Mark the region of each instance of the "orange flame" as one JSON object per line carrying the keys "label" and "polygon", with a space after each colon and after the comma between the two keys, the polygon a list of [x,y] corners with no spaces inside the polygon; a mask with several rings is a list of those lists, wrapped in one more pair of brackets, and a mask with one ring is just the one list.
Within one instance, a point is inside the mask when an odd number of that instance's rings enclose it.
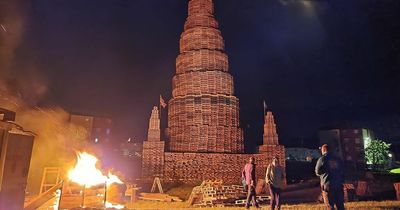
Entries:
{"label": "orange flame", "polygon": [[114,183],[122,184],[123,183],[118,177],[110,173],[109,171],[108,176],[103,175],[103,174],[96,166],[98,159],[94,156],[85,152],[81,153],[78,153],[77,162],[74,168],[69,171],[68,176],[71,181],[83,186],[90,187],[98,185],[105,184],[110,185]]}
{"label": "orange flame", "polygon": [[106,202],[105,207],[107,208],[122,209],[126,206],[118,204],[113,204],[109,202]]}

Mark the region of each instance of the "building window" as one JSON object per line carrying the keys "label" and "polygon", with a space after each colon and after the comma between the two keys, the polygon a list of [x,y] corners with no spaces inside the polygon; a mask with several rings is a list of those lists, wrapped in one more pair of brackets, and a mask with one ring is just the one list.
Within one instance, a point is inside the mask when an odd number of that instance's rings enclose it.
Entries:
{"label": "building window", "polygon": [[356,144],[360,144],[361,143],[360,138],[355,138],[355,142]]}
{"label": "building window", "polygon": [[349,162],[350,161],[352,160],[351,156],[347,156],[346,158]]}
{"label": "building window", "polygon": [[359,132],[359,130],[355,129],[354,132],[354,134],[358,134]]}
{"label": "building window", "polygon": [[349,148],[347,147],[345,147],[345,151],[349,151]]}
{"label": "building window", "polygon": [[349,138],[344,138],[344,142],[347,143],[349,142]]}

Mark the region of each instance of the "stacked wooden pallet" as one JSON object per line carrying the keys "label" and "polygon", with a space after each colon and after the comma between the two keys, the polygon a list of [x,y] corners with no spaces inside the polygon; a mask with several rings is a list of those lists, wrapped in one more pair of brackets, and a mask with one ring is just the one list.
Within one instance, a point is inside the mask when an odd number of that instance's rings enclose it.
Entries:
{"label": "stacked wooden pallet", "polygon": [[207,94],[216,95],[220,94],[230,96],[228,95],[233,95],[233,79],[231,75],[224,72],[218,71],[203,71],[199,72],[189,72],[184,74],[180,74],[176,75],[173,79],[173,97],[183,96],[188,95],[198,95]]}
{"label": "stacked wooden pallet", "polygon": [[[257,166],[256,169],[257,178],[262,180],[265,176],[266,168],[271,161],[273,156],[265,153],[261,154],[238,154],[216,153],[209,154],[207,153],[184,153],[166,152],[165,155],[164,178],[175,180],[180,180],[186,183],[191,183],[189,184],[197,183],[201,180],[216,179],[220,179],[224,180],[224,183],[239,184],[242,170],[244,166],[248,161],[250,157],[255,157]],[[282,165],[285,165],[284,159],[280,160]]]}
{"label": "stacked wooden pallet", "polygon": [[236,97],[223,95],[212,95],[207,94],[203,95],[189,95],[185,97],[178,97],[169,101],[170,109],[168,115],[169,119],[168,124],[169,127],[168,132],[170,139],[170,149],[173,151],[198,152],[216,152],[239,153],[243,153],[243,135],[242,131],[239,127],[238,110],[238,101]]}
{"label": "stacked wooden pallet", "polygon": [[[270,201],[271,197],[270,196],[262,195],[260,196],[256,196],[256,199],[259,204],[261,203],[265,203],[269,201]],[[246,203],[246,199],[239,199],[241,200],[236,200],[235,203],[235,205],[245,205]]]}
{"label": "stacked wooden pallet", "polygon": [[197,50],[186,52],[182,52],[176,59],[176,73],[179,74],[185,73],[193,71],[216,70],[227,72],[229,68],[228,60],[228,56],[223,52],[215,50],[203,49],[199,49],[201,50]]}
{"label": "stacked wooden pallet", "polygon": [[139,199],[144,200],[154,201],[167,202],[182,202],[182,201],[179,197],[175,196],[173,196],[163,193],[140,193],[140,195]]}
{"label": "stacked wooden pallet", "polygon": [[142,173],[143,177],[146,177],[151,178],[155,176],[161,177],[163,176],[164,164],[164,154],[165,142],[163,141],[144,141],[143,145],[142,166]]}
{"label": "stacked wooden pallet", "polygon": [[[353,201],[354,194],[353,196],[354,193],[355,195],[355,189],[354,184],[350,183],[347,183],[343,184],[344,200],[346,202]],[[352,193],[349,193],[350,192]]]}
{"label": "stacked wooden pallet", "polygon": [[212,181],[208,180],[209,181],[203,181],[201,185],[194,188],[189,198],[188,202],[190,206],[212,206],[217,204],[221,204],[225,202],[233,202],[241,197],[245,196],[245,192],[242,186],[236,185],[223,185],[221,180]]}
{"label": "stacked wooden pallet", "polygon": [[194,15],[212,15],[214,12],[214,7],[212,1],[213,0],[191,0],[189,3],[188,10],[189,16]]}
{"label": "stacked wooden pallet", "polygon": [[206,49],[220,50],[224,50],[224,42],[221,33],[218,29],[210,27],[206,27],[202,28],[198,27],[193,27],[195,28],[188,29],[183,32],[181,36],[180,43],[180,51],[182,52],[186,52],[191,50]]}
{"label": "stacked wooden pallet", "polygon": [[180,54],[176,60],[176,74],[173,80],[173,98],[169,101],[168,122],[169,150],[173,151],[188,152],[209,152],[232,153],[242,153],[244,149],[242,131],[239,127],[239,104],[238,100],[234,95],[233,80],[232,76],[228,73],[229,66],[228,57],[224,52],[224,42],[220,31],[218,25],[213,16],[213,4],[212,0],[191,0],[189,3],[189,14],[185,25],[185,29],[181,36],[180,43]]}

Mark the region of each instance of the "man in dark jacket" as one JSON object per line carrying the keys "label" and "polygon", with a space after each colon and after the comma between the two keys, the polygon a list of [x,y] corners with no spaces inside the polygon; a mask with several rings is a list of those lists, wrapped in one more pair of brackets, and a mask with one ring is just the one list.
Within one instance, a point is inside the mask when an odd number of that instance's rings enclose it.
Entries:
{"label": "man in dark jacket", "polygon": [[334,206],[335,204],[338,210],[344,210],[344,198],[343,187],[344,177],[343,164],[341,160],[328,152],[328,144],[323,144],[321,150],[322,156],[318,159],[315,170],[316,175],[320,177],[320,181],[323,199],[326,206],[328,210],[334,210]]}
{"label": "man in dark jacket", "polygon": [[247,198],[245,206],[246,210],[250,208],[250,202],[252,201],[254,206],[257,208],[260,208],[256,200],[256,194],[255,190],[256,182],[256,168],[254,156],[249,159],[249,163],[246,164],[242,172],[242,179],[244,179],[246,183],[247,189]]}

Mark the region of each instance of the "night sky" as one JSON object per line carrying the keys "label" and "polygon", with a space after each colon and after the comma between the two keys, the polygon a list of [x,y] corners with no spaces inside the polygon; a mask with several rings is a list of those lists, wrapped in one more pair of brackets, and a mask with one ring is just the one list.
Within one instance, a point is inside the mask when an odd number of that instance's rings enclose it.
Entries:
{"label": "night sky", "polygon": [[[318,129],[322,127],[367,127],[374,130],[378,138],[387,139],[400,135],[400,11],[400,1],[396,0],[249,0],[215,0],[216,18],[219,22],[230,63],[230,72],[234,76],[236,96],[240,99],[241,122],[245,132],[245,139],[249,147],[262,142],[263,110],[262,102],[264,99],[274,114],[281,143],[287,146],[316,146]],[[26,82],[21,91],[26,98],[31,98],[35,104],[48,107],[59,106],[70,112],[110,116],[115,122],[114,132],[118,139],[132,138],[138,141],[144,140],[147,134],[148,121],[152,106],[158,105],[160,93],[168,100],[171,96],[172,77],[175,71],[175,59],[178,54],[179,40],[187,14],[187,0],[34,0],[17,6],[23,10],[24,25],[19,43],[16,47],[9,84],[17,83],[15,78],[24,77]],[[32,95],[31,83],[45,88],[37,98]],[[12,31],[0,31],[1,36],[13,36]],[[3,25],[12,28],[5,18],[0,16]],[[166,127],[166,115],[163,109],[163,126]],[[11,3],[1,3],[0,7]]]}

